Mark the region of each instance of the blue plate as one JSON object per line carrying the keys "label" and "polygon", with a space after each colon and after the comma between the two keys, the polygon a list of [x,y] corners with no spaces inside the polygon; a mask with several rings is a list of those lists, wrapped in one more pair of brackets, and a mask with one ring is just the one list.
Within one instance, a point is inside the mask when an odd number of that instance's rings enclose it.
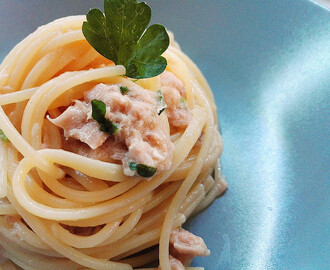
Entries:
{"label": "blue plate", "polygon": [[[330,14],[328,10],[306,0],[294,1],[269,0],[265,1],[251,0],[247,1],[231,0],[204,1],[200,0],[182,1],[171,0],[165,1],[148,0],[153,9],[153,21],[162,23],[174,32],[182,48],[201,68],[213,89],[217,103],[225,148],[223,155],[223,170],[230,187],[223,197],[216,200],[208,209],[186,223],[186,227],[204,238],[212,252],[208,258],[197,258],[192,262],[209,270],[228,269],[330,269],[329,208],[329,174],[330,156],[329,152],[330,72]],[[103,1],[25,1],[0,1],[0,58],[4,57],[14,45],[39,26],[59,17],[76,14],[86,14],[90,7],[102,7]]]}

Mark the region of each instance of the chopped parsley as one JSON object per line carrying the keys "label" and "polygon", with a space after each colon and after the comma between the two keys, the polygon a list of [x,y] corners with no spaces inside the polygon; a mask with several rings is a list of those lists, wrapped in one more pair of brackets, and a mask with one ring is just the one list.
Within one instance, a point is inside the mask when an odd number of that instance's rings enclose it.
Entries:
{"label": "chopped parsley", "polygon": [[137,79],[154,77],[162,73],[165,69],[167,65],[166,59],[161,56],[169,46],[169,37],[164,26],[157,24],[152,25],[147,28],[151,18],[151,8],[143,2],[139,3],[135,0],[104,0],[104,13],[98,9],[91,9],[86,16],[87,20],[82,24],[82,31],[86,39],[96,51],[108,59],[112,60],[116,65],[123,65],[126,69],[126,76]]}
{"label": "chopped parsley", "polygon": [[5,142],[9,142],[9,140],[1,129],[0,130],[0,139]]}
{"label": "chopped parsley", "polygon": [[167,108],[167,104],[165,103],[164,98],[160,90],[158,90],[157,93],[158,109],[158,115],[159,115]]}
{"label": "chopped parsley", "polygon": [[130,90],[129,89],[128,87],[124,86],[120,86],[120,90],[123,95],[127,94]]}
{"label": "chopped parsley", "polygon": [[128,163],[130,169],[133,171],[136,170],[138,175],[142,177],[151,177],[156,173],[157,169],[157,168],[142,164],[131,162]]}
{"label": "chopped parsley", "polygon": [[99,100],[94,99],[91,103],[92,105],[92,118],[97,121],[100,127],[100,130],[109,134],[110,135],[111,135],[115,134],[118,130],[118,126],[105,117],[106,111],[106,107],[105,103]]}
{"label": "chopped parsley", "polygon": [[183,97],[181,97],[180,101],[182,104],[185,110],[189,109],[188,108],[188,105],[186,99]]}

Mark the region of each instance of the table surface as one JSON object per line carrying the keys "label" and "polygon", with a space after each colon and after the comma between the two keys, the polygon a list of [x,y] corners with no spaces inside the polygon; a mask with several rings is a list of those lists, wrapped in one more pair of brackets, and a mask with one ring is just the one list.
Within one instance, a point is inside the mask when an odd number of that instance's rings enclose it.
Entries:
{"label": "table surface", "polygon": [[327,8],[330,9],[330,0],[316,0],[313,2],[315,2],[321,5],[322,6]]}

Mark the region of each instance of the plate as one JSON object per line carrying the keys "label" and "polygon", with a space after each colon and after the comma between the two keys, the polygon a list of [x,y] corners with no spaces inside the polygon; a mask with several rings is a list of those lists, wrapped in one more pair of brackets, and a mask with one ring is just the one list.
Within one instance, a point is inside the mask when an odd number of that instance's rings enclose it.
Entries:
{"label": "plate", "polygon": [[[207,209],[186,223],[186,228],[203,237],[212,253],[208,258],[195,258],[193,266],[204,266],[207,270],[242,269],[329,269],[330,240],[329,235],[330,222],[329,213],[329,166],[330,162],[329,143],[330,125],[329,121],[330,105],[330,14],[328,10],[306,0],[296,1],[279,1],[275,0],[259,1],[220,0],[214,1],[191,0],[179,1],[171,0],[163,1],[149,0],[153,13],[153,22],[161,23],[174,32],[182,48],[199,66],[210,83],[216,99],[224,142],[223,171],[230,186],[225,195],[218,199]],[[4,57],[14,45],[39,26],[59,17],[77,14],[86,14],[90,7],[102,8],[103,1],[25,1],[0,1],[0,58]]]}

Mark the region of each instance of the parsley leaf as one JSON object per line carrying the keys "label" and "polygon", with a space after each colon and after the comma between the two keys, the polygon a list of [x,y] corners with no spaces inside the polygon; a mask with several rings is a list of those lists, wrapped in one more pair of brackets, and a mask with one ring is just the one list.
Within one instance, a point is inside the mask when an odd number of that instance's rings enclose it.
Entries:
{"label": "parsley leaf", "polygon": [[136,170],[138,175],[144,177],[151,177],[156,173],[157,169],[157,168],[149,166],[148,165],[131,162],[128,163],[130,169],[133,171],[134,170]]}
{"label": "parsley leaf", "polygon": [[1,129],[0,130],[0,139],[5,142],[9,142],[9,140]]}
{"label": "parsley leaf", "polygon": [[124,86],[120,86],[120,90],[123,95],[127,94],[130,90],[129,89],[128,87]]}
{"label": "parsley leaf", "polygon": [[115,134],[118,130],[118,126],[114,123],[109,120],[110,119],[105,118],[106,111],[106,107],[105,103],[99,100],[94,99],[91,103],[92,105],[92,118],[97,121],[100,126],[100,130],[104,132],[106,132],[110,135],[111,135]]}
{"label": "parsley leaf", "polygon": [[98,9],[91,9],[86,16],[87,20],[83,23],[82,30],[84,35],[87,40],[95,50],[105,57],[113,61],[118,65],[124,65],[126,69],[126,76],[137,79],[157,76],[165,70],[167,63],[166,59],[160,55],[169,47],[169,37],[163,25],[155,24],[146,29],[151,19],[151,10],[149,6],[143,2],[139,3],[135,0],[104,0],[104,14]]}

